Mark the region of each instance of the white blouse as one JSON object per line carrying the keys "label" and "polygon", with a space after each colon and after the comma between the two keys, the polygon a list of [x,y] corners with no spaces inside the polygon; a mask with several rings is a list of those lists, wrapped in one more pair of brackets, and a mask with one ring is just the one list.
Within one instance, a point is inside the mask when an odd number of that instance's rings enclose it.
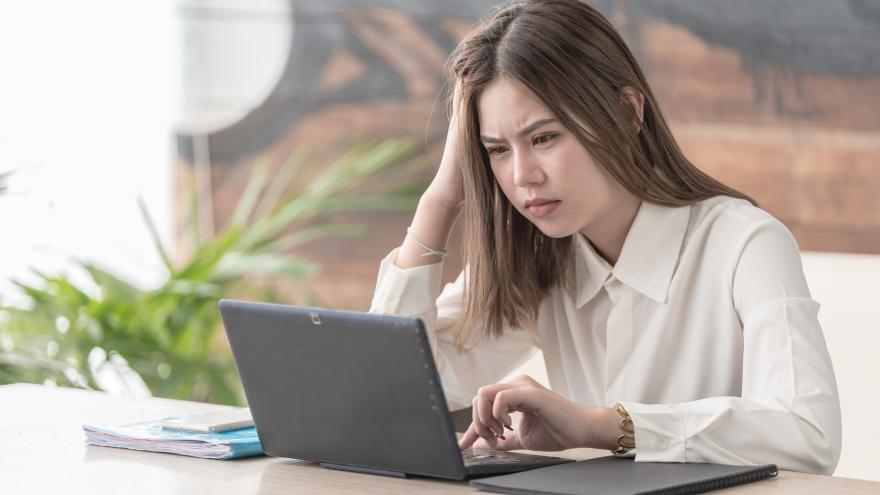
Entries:
{"label": "white blouse", "polygon": [[396,249],[382,261],[370,312],[420,317],[425,323],[449,407],[454,410],[467,407],[480,386],[498,381],[528,359],[536,349],[542,349],[552,390],[580,404],[605,405],[621,402],[633,418],[637,444],[635,461],[696,462],[749,465],[775,463],[782,469],[832,474],[841,450],[841,420],[834,372],[817,316],[819,305],[811,299],[802,269],[797,243],[784,225],[764,211],[736,198],[716,197],[689,206],[670,208],[643,202],[627,236],[618,262],[612,268],[582,235],[576,235],[575,261],[569,286],[553,289],[540,305],[534,329],[507,328],[501,337],[482,341],[460,353],[452,343],[452,329],[462,309],[463,276],[441,290],[441,264],[402,269],[395,265]]}

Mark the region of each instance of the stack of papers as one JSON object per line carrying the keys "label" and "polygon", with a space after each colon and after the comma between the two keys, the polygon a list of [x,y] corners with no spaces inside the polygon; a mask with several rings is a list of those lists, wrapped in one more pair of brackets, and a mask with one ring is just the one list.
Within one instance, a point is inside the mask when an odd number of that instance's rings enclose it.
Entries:
{"label": "stack of papers", "polygon": [[116,426],[83,425],[87,443],[93,445],[178,454],[210,459],[231,459],[263,454],[256,429],[252,427],[222,432],[206,433],[198,433],[162,428],[161,421],[152,421]]}

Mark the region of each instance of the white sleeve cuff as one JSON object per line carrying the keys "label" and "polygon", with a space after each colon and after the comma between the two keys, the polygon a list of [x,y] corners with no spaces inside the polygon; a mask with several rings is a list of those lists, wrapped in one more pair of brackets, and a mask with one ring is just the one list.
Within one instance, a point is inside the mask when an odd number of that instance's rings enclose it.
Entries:
{"label": "white sleeve cuff", "polygon": [[440,293],[442,276],[442,262],[421,266],[403,269],[394,264],[399,248],[395,248],[381,262],[376,287],[370,309],[370,313],[386,314],[404,316],[418,316],[435,311],[436,300]]}
{"label": "white sleeve cuff", "polygon": [[643,404],[632,402],[620,402],[632,418],[635,432],[636,449],[635,462],[687,462],[686,445],[685,416],[672,406],[661,404]]}

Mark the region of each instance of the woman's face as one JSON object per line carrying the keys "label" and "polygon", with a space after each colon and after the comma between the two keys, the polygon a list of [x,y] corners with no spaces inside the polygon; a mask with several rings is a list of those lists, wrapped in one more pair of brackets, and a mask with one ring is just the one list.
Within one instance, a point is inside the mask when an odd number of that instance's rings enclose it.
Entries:
{"label": "woman's face", "polygon": [[590,238],[589,232],[606,230],[605,219],[614,218],[614,206],[628,194],[591,156],[572,133],[542,104],[536,96],[519,83],[505,78],[497,78],[484,89],[477,102],[482,142],[490,158],[491,168],[503,192],[516,209],[546,235],[553,238],[563,238],[581,230]]}

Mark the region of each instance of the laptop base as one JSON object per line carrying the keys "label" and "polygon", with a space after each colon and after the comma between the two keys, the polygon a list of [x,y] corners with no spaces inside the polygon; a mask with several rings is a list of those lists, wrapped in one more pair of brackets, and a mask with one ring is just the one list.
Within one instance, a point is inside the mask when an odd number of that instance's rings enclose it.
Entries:
{"label": "laptop base", "polygon": [[365,467],[321,462],[319,465],[324,468],[370,474],[402,478],[408,478],[407,473]]}

